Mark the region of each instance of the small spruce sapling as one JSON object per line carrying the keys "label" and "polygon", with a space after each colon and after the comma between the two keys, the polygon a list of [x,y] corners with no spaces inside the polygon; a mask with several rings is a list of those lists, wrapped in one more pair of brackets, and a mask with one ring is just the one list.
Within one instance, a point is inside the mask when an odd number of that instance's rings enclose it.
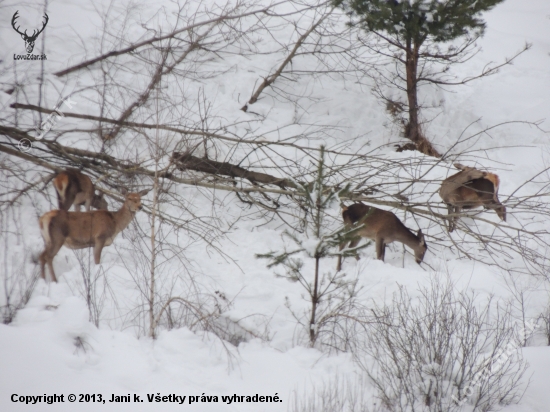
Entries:
{"label": "small spruce sapling", "polygon": [[[303,233],[295,233],[285,230],[282,235],[286,244],[283,251],[255,255],[259,258],[269,259],[268,268],[283,265],[286,273],[280,276],[300,284],[307,293],[306,298],[310,305],[307,313],[301,316],[293,312],[293,314],[300,324],[306,328],[309,342],[312,347],[318,342],[320,337],[326,334],[330,335],[329,327],[324,328],[352,307],[357,293],[357,279],[351,279],[343,272],[339,272],[322,270],[321,263],[325,258],[332,258],[338,254],[337,247],[342,241],[349,240],[350,234],[356,231],[331,230],[328,221],[330,217],[328,210],[338,208],[340,190],[327,185],[326,167],[324,156],[324,146],[321,151],[315,174],[315,181],[300,187],[304,197],[303,202],[307,212],[301,217]],[[312,259],[314,264],[313,274],[304,259]],[[355,253],[356,249],[342,252],[347,255]],[[287,305],[291,311],[290,305],[287,300]],[[332,336],[327,339],[332,341]]]}

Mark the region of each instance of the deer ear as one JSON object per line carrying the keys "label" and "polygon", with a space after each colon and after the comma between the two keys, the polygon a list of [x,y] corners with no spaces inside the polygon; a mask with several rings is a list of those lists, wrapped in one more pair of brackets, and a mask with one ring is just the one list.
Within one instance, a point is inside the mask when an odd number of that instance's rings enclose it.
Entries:
{"label": "deer ear", "polygon": [[144,196],[151,190],[149,189],[145,189],[139,192],[137,193],[141,196]]}
{"label": "deer ear", "polygon": [[127,189],[123,187],[124,188],[121,188],[120,192],[122,195],[126,195],[128,194],[128,190]]}

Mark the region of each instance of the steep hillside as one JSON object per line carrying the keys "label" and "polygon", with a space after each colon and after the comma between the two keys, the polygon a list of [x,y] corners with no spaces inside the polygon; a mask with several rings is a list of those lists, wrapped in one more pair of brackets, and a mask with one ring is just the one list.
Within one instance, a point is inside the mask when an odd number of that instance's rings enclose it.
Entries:
{"label": "steep hillside", "polygon": [[[35,53],[47,55],[47,61],[13,60],[26,49],[11,23],[17,10],[21,27],[40,27],[45,4],[2,2],[0,77],[0,231],[0,303],[4,324],[0,325],[0,409],[5,410],[102,410],[131,411],[185,408],[195,411],[291,411],[349,410],[328,402],[331,393],[350,402],[352,391],[372,411],[386,410],[365,370],[376,374],[376,360],[366,356],[358,363],[358,351],[378,311],[405,290],[413,305],[426,303],[449,283],[458,295],[471,296],[478,314],[487,306],[490,326],[515,325],[499,344],[509,350],[505,360],[512,369],[525,360],[529,366],[518,387],[527,389],[519,404],[502,405],[502,411],[547,411],[550,399],[545,380],[550,371],[549,325],[550,313],[548,193],[550,56],[550,4],[545,0],[507,0],[483,16],[488,26],[474,57],[450,70],[463,80],[518,53],[529,42],[531,48],[494,74],[463,85],[420,89],[421,104],[434,107],[423,111],[425,136],[446,156],[439,160],[414,151],[395,152],[396,146],[406,144],[400,124],[373,92],[373,57],[368,53],[364,31],[348,28],[346,14],[314,2],[180,2],[79,2],[47,1],[48,24],[35,43]],[[303,191],[313,189],[321,146],[325,147],[326,187],[343,189],[348,182],[354,194],[369,204],[392,211],[414,232],[421,228],[429,245],[423,264],[417,265],[409,248],[397,242],[387,247],[385,262],[377,261],[374,244],[359,250],[361,259],[345,258],[345,276],[334,278],[336,245],[320,261],[321,286],[348,284],[322,301],[327,309],[322,337],[311,348],[309,324],[317,239],[310,209],[304,207]],[[37,258],[44,246],[37,218],[58,205],[49,176],[66,166],[81,167],[106,194],[111,211],[122,206],[121,188],[152,189],[143,201],[145,208],[102,254],[101,265],[94,265],[91,248],[76,252],[63,247],[53,261],[59,283],[39,280]],[[458,229],[450,235],[441,216],[448,212],[437,193],[442,180],[454,173],[454,162],[499,173],[499,198],[507,207],[507,222],[501,222],[495,212],[478,210],[460,220]],[[284,231],[294,234],[302,244],[303,278],[292,280],[282,266],[268,267],[269,261],[256,255],[296,247]],[[274,184],[228,172],[207,173],[178,161],[173,152],[194,156],[204,168],[213,162],[284,179]],[[328,204],[321,233],[326,236],[342,227],[339,200]],[[252,104],[249,96],[278,69],[298,43],[297,53]],[[25,405],[25,396],[64,395],[62,403]],[[39,140],[36,127],[49,118],[52,128]],[[492,348],[487,342],[476,361],[478,368]],[[268,402],[232,396],[271,396]],[[326,407],[302,404],[317,397]],[[534,325],[534,333],[522,339],[521,331]],[[427,300],[421,290],[432,287],[433,294]],[[473,410],[472,403],[466,401],[460,411]],[[32,147],[17,142],[28,137]],[[426,360],[428,370],[438,361]]]}

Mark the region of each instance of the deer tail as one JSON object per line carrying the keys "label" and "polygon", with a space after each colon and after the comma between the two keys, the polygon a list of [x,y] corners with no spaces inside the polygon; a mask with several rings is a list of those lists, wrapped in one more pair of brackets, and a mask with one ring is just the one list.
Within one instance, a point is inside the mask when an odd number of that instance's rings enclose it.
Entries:
{"label": "deer tail", "polygon": [[56,214],[55,211],[50,211],[43,215],[39,218],[39,225],[41,234],[46,244],[51,244],[50,227],[51,221]]}
{"label": "deer tail", "polygon": [[54,180],[54,186],[58,194],[59,198],[63,201],[64,201],[66,197],[66,193],[69,183],[69,177],[66,173],[62,173],[58,175],[57,175]]}
{"label": "deer tail", "polygon": [[485,178],[493,183],[495,191],[497,194],[500,183],[500,180],[498,176],[498,175],[491,173],[487,172]]}

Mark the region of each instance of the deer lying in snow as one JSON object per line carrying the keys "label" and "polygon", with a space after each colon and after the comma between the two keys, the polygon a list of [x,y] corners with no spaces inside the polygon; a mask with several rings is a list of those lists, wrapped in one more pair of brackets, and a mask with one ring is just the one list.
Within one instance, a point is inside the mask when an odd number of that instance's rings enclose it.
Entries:
{"label": "deer lying in snow", "polygon": [[75,205],[75,210],[80,211],[83,204],[85,205],[85,210],[90,212],[90,206],[99,209],[107,209],[107,203],[102,194],[96,195],[94,185],[89,177],[76,169],[66,169],[55,177],[53,183],[57,193],[59,209],[68,211],[73,204]]}
{"label": "deer lying in snow", "polygon": [[[348,207],[343,207],[343,211],[342,215],[346,229],[350,230],[354,227],[362,226],[357,232],[357,237],[349,242],[349,247],[352,248],[356,247],[362,237],[373,239],[376,243],[376,249],[377,259],[384,261],[385,251],[386,245],[395,241],[401,242],[414,250],[416,262],[420,264],[423,260],[427,247],[424,237],[420,229],[416,235],[409,230],[392,212],[386,211],[360,203],[356,203]],[[337,271],[341,270],[342,262],[341,254],[338,258]],[[348,242],[347,241],[340,244],[340,251],[343,250]]]}
{"label": "deer lying in snow", "polygon": [[141,209],[141,196],[147,194],[149,190],[143,190],[137,193],[128,193],[124,189],[122,192],[125,196],[125,201],[121,208],[117,211],[100,210],[87,212],[71,212],[63,210],[53,210],[42,215],[39,220],[40,231],[45,242],[45,250],[40,256],[41,275],[45,280],[45,265],[48,265],[53,281],[57,281],[53,267],[53,259],[63,245],[73,249],[94,248],[94,263],[99,264],[103,247],[111,245],[115,237],[130,224],[137,211]]}
{"label": "deer lying in snow", "polygon": [[[506,221],[506,208],[500,202],[498,198],[499,178],[496,174],[481,171],[471,167],[464,166],[460,164],[453,165],[461,171],[449,177],[443,181],[439,191],[439,195],[447,205],[449,214],[457,214],[461,213],[462,209],[470,209],[482,206],[486,209],[494,209],[501,220]],[[449,233],[455,229],[458,216],[453,216],[450,221],[449,226]]]}

